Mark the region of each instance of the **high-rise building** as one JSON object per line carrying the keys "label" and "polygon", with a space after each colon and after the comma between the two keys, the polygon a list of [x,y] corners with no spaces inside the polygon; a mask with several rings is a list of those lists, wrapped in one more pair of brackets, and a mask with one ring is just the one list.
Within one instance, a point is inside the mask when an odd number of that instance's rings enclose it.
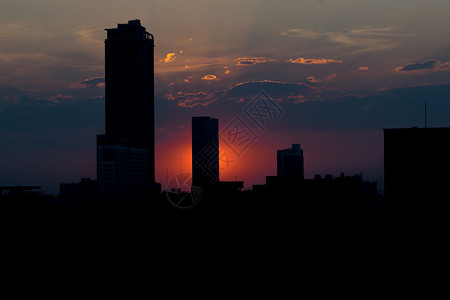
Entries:
{"label": "high-rise building", "polygon": [[293,144],[291,149],[277,150],[277,176],[282,177],[296,177],[304,180],[304,165],[303,150],[300,148],[300,144]]}
{"label": "high-rise building", "polygon": [[198,187],[204,187],[219,182],[219,149],[218,126],[218,119],[207,117],[192,117],[192,185]]}
{"label": "high-rise building", "polygon": [[384,129],[384,167],[385,189],[385,197],[390,205],[406,208],[413,206],[416,207],[439,207],[447,203],[450,198],[450,190],[448,186],[450,182],[450,134],[450,128],[414,128]]}
{"label": "high-rise building", "polygon": [[155,181],[154,126],[154,39],[152,34],[148,33],[138,20],[132,20],[125,24],[118,24],[117,28],[107,29],[107,37],[105,41],[105,116],[106,126],[105,135],[97,137],[97,168],[100,196],[115,198],[120,198],[130,196],[143,197],[148,195],[151,188]]}

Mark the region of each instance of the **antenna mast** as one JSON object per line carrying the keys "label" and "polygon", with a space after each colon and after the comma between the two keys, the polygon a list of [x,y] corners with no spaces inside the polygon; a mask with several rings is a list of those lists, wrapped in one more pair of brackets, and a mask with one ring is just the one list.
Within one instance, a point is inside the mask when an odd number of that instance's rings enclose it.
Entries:
{"label": "antenna mast", "polygon": [[425,116],[425,128],[427,128],[427,103],[425,102],[424,112]]}

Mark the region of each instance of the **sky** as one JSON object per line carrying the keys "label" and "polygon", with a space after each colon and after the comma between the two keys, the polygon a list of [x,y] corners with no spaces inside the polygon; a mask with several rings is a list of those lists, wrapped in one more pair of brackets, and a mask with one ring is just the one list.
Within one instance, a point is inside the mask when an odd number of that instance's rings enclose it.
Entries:
{"label": "sky", "polygon": [[[57,194],[60,182],[77,182],[84,176],[96,179],[96,135],[104,133],[104,28],[114,28],[119,24],[138,18],[155,38],[156,179],[164,186],[179,172],[191,172],[191,116],[211,116],[219,119],[221,180],[245,180],[245,188],[265,183],[265,175],[276,175],[276,150],[289,148],[293,144],[300,144],[305,154],[305,178],[313,178],[315,174],[363,174],[365,180],[377,181],[383,189],[383,128],[424,127],[424,103],[427,102],[428,127],[450,127],[450,0],[249,0],[245,1],[183,0],[95,0],[0,0],[0,185],[41,185],[45,192]],[[273,112],[264,118],[254,119],[255,103],[270,103]],[[231,130],[245,131],[246,137],[237,141]]]}

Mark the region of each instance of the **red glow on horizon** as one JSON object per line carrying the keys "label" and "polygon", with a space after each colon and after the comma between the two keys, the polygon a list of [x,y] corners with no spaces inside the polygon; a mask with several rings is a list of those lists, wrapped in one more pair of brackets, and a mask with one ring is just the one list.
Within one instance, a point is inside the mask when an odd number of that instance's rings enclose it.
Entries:
{"label": "red glow on horizon", "polygon": [[[276,150],[290,148],[292,144],[299,143],[304,151],[305,171],[305,178],[310,179],[317,174],[323,175],[330,174],[337,176],[342,172],[349,176],[363,172],[366,179],[377,179],[382,173],[382,158],[376,153],[382,153],[377,143],[367,137],[378,133],[360,132],[348,132],[344,133],[332,132],[286,132],[282,135],[275,132],[267,132],[258,139],[239,155],[220,141],[219,166],[220,181],[244,181],[244,189],[251,189],[254,184],[265,184],[265,176],[275,176],[277,165]],[[184,178],[190,177],[192,172],[192,155],[190,131],[177,132],[177,137],[164,140],[164,144],[157,142],[156,180],[161,183],[163,191],[167,186],[167,182],[177,175],[182,173]],[[358,147],[362,148],[356,153],[350,150]],[[367,165],[367,161],[378,162]],[[383,136],[378,136],[379,140]]]}

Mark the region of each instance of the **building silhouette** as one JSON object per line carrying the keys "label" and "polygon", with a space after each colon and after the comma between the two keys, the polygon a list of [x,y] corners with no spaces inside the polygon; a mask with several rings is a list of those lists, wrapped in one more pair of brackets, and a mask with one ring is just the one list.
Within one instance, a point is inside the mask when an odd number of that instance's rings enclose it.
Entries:
{"label": "building silhouette", "polygon": [[378,195],[376,182],[363,181],[362,175],[346,176],[342,172],[338,178],[328,174],[323,178],[319,174],[312,179],[304,179],[304,162],[303,151],[299,144],[293,144],[291,149],[277,150],[277,176],[266,176],[266,183],[263,185],[253,185],[253,197],[257,198],[260,204],[283,210],[291,209],[301,211],[315,210],[344,211],[360,210],[368,207],[370,201],[377,200]]}
{"label": "building silhouette", "polygon": [[198,187],[206,187],[219,182],[219,149],[218,126],[218,119],[207,117],[192,117],[192,185]]}
{"label": "building silhouette", "polygon": [[450,198],[450,191],[448,187],[450,179],[450,128],[414,128],[384,129],[384,166],[385,188],[385,197],[388,204],[393,207],[406,208],[435,207],[440,207],[446,205]]}
{"label": "building silhouette", "polygon": [[300,147],[300,144],[292,144],[292,149],[277,150],[277,177],[296,177],[304,179],[304,164],[303,151]]}
{"label": "building silhouette", "polygon": [[118,24],[117,28],[107,29],[107,36],[105,43],[105,135],[97,136],[97,172],[100,198],[148,197],[154,189],[159,185],[155,184],[154,115],[154,39],[152,34],[148,33],[138,20],[132,20],[125,24]]}
{"label": "building silhouette", "polygon": [[92,180],[86,177],[82,177],[80,182],[74,183],[60,183],[60,191],[59,196],[63,198],[71,200],[84,201],[93,200],[97,199],[98,195],[98,187],[97,180]]}
{"label": "building silhouette", "polygon": [[6,195],[10,196],[18,197],[29,194],[38,192],[41,190],[41,186],[23,186],[17,185],[19,186],[0,186],[0,199],[1,199]]}

